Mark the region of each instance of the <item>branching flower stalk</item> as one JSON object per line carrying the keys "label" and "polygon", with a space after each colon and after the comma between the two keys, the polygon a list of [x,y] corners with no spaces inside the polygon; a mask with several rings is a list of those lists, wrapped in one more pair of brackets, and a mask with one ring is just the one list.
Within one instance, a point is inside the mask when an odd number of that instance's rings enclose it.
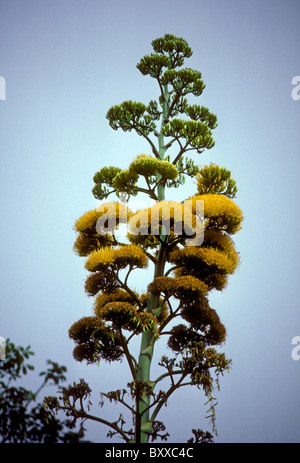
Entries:
{"label": "branching flower stalk", "polygon": [[[95,297],[94,316],[82,318],[71,326],[69,334],[75,343],[74,356],[76,360],[94,363],[103,360],[111,362],[126,358],[132,378],[126,388],[102,394],[102,398],[120,404],[131,413],[133,427],[126,430],[123,415],[111,423],[90,414],[83,404],[89,400],[90,389],[84,381],[63,390],[59,399],[49,398],[45,402],[51,410],[63,409],[75,419],[92,419],[110,427],[109,437],[118,435],[127,442],[146,443],[151,439],[167,439],[168,434],[163,423],[157,420],[160,410],[178,388],[194,386],[204,391],[208,399],[210,417],[215,431],[215,400],[212,395],[214,381],[218,384],[218,376],[228,370],[230,361],[213,347],[225,342],[226,330],[215,310],[210,307],[208,297],[209,291],[225,289],[228,277],[239,267],[239,256],[231,236],[240,229],[243,218],[241,210],[233,201],[238,190],[229,170],[213,164],[198,167],[191,158],[184,157],[188,151],[200,154],[214,146],[212,131],[217,125],[217,118],[206,107],[188,103],[187,95],[199,97],[205,88],[200,72],[183,66],[185,59],[192,55],[192,50],[184,39],[167,34],[151,42],[154,52],[142,58],[137,67],[142,74],[156,79],[160,93],[157,101],[151,100],[148,105],[138,102],[126,101],[109,109],[107,118],[113,130],[134,131],[148,142],[151,154],[138,154],[126,169],[113,166],[101,168],[94,176],[93,195],[102,202],[99,207],[86,213],[75,222],[75,229],[78,235],[73,248],[78,255],[86,257],[85,267],[90,273],[86,281],[85,290],[89,296]],[[165,370],[154,380],[150,378],[155,344],[164,336],[168,336],[168,347],[175,355],[171,358],[164,354],[158,365]],[[130,275],[137,269],[145,269],[153,263],[153,277],[144,293],[140,294],[130,286]],[[187,178],[195,178],[197,191],[181,202],[167,200],[167,194],[171,188],[179,188]],[[155,201],[155,205],[133,212],[123,199],[142,194]],[[131,352],[129,342],[140,335],[141,341],[138,359]],[[195,441],[210,441],[210,434],[193,429]],[[129,224],[125,243],[118,236],[117,231],[121,223]],[[156,390],[167,380],[171,382],[166,390]],[[111,194],[117,199],[103,203]],[[205,209],[198,209],[199,200]],[[174,326],[174,322],[179,319],[180,323]]]}

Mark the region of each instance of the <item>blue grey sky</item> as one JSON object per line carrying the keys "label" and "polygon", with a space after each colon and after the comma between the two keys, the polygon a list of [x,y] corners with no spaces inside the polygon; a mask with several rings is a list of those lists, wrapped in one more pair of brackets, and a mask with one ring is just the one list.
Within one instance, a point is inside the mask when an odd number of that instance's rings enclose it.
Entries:
{"label": "blue grey sky", "polygon": [[[76,363],[72,356],[73,344],[66,335],[70,325],[83,316],[92,315],[92,300],[84,294],[85,262],[73,253],[74,223],[77,218],[98,204],[91,194],[93,174],[105,165],[128,166],[132,158],[148,149],[141,139],[133,134],[112,131],[105,117],[110,106],[128,99],[145,102],[158,97],[158,90],[154,81],[141,75],[135,66],[141,57],[152,52],[151,40],[169,33],[185,38],[193,50],[193,55],[184,65],[202,71],[206,89],[198,101],[218,115],[218,127],[214,132],[215,148],[193,158],[201,165],[213,162],[230,169],[239,187],[237,201],[245,215],[243,230],[234,237],[241,256],[241,267],[231,278],[226,291],[211,294],[210,303],[218,312],[228,331],[227,341],[221,348],[233,362],[231,371],[221,379],[221,392],[216,391],[218,436],[215,442],[300,442],[300,361],[292,359],[292,338],[300,335],[299,298],[299,210],[300,99],[292,99],[292,79],[300,74],[299,30],[300,4],[299,0],[191,0],[181,1],[93,0],[0,0],[0,74],[6,82],[6,100],[0,100],[1,292],[0,334],[20,345],[31,345],[36,354],[36,364],[43,366],[46,359],[58,360],[67,366],[69,382],[84,377],[96,393],[117,388],[120,378],[130,379],[126,363],[94,366]],[[186,442],[192,428],[212,429],[205,415],[205,397],[197,390],[189,389],[174,395],[161,417],[170,432],[170,442]],[[106,428],[89,424],[87,437],[97,442],[106,442]],[[108,406],[99,411],[110,419],[117,418],[117,410]],[[187,182],[182,191],[183,199],[194,193],[195,184]],[[149,275],[137,274],[136,288],[142,290]],[[158,347],[155,354],[158,360],[166,351]]]}

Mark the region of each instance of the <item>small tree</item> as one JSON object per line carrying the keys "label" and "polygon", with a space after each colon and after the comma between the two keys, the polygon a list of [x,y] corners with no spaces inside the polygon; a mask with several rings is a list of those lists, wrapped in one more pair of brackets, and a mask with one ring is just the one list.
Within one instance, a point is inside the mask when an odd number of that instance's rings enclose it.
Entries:
{"label": "small tree", "polygon": [[0,443],[75,443],[82,442],[83,430],[75,431],[73,430],[75,422],[69,420],[61,421],[48,412],[42,403],[37,402],[37,397],[45,387],[51,384],[58,386],[66,379],[65,374],[67,370],[65,366],[61,366],[56,362],[47,360],[48,368],[40,373],[42,381],[35,393],[21,386],[17,386],[16,382],[21,379],[30,371],[34,371],[34,366],[26,362],[34,355],[29,346],[25,348],[21,346],[17,347],[8,339],[6,342],[6,354],[5,359],[0,361]]}
{"label": "small tree", "polygon": [[[50,398],[47,404],[54,409],[62,408],[75,417],[84,419],[91,418],[110,427],[109,436],[117,434],[127,442],[145,443],[156,438],[167,439],[164,424],[156,419],[161,409],[176,390],[185,386],[194,386],[204,390],[210,404],[210,416],[214,427],[214,400],[212,393],[214,380],[229,367],[230,361],[213,347],[224,343],[226,331],[215,310],[209,306],[208,292],[225,288],[228,276],[239,266],[239,255],[230,236],[241,228],[242,212],[233,201],[237,188],[229,170],[213,164],[200,168],[184,154],[190,151],[200,154],[214,146],[212,131],[217,125],[217,118],[205,107],[188,103],[187,95],[199,97],[205,88],[200,71],[182,67],[184,60],[192,55],[192,50],[184,39],[167,34],[151,42],[154,52],[142,58],[136,67],[144,76],[148,75],[157,81],[160,97],[147,103],[126,101],[109,109],[107,119],[114,130],[133,131],[147,141],[151,154],[139,154],[125,170],[118,167],[103,167],[94,175],[93,195],[102,201],[113,195],[117,197],[114,201],[101,203],[99,207],[86,213],[75,222],[75,229],[78,235],[74,247],[76,254],[86,257],[85,267],[90,273],[85,284],[87,294],[95,297],[93,316],[82,318],[71,326],[69,334],[76,344],[74,354],[75,360],[95,363],[102,359],[112,363],[126,358],[131,376],[127,389],[120,389],[102,394],[103,398],[121,404],[132,413],[132,427],[128,428],[121,414],[118,421],[112,422],[90,415],[83,405],[91,391],[84,381],[63,390],[60,399]],[[196,193],[182,202],[166,200],[166,193],[184,184],[186,177],[195,179]],[[150,376],[155,344],[168,335],[168,346],[173,353],[170,358],[165,351],[158,364],[163,371],[156,379]],[[150,263],[153,267],[153,276],[144,292],[138,292],[130,282],[133,270],[147,269]],[[145,195],[155,204],[136,211],[130,211],[128,199],[139,194]],[[195,442],[210,441],[212,436],[200,430],[193,430]],[[140,352],[136,356],[131,350],[131,340],[137,336],[141,337]],[[123,222],[128,223],[128,232],[125,241],[117,232]],[[167,379],[170,383],[163,389]]]}

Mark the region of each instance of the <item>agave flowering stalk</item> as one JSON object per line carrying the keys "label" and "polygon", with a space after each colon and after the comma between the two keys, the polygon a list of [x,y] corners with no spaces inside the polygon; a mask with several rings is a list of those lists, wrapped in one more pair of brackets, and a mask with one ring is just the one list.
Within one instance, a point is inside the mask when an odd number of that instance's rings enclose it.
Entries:
{"label": "agave flowering stalk", "polygon": [[[226,330],[217,313],[209,304],[209,293],[214,290],[223,291],[229,277],[239,266],[239,256],[231,236],[240,229],[243,218],[241,210],[233,200],[237,192],[237,188],[229,170],[212,164],[201,167],[185,155],[189,150],[198,156],[214,146],[212,131],[217,127],[217,118],[205,107],[188,103],[188,96],[200,97],[205,87],[200,71],[182,67],[185,60],[192,55],[192,50],[184,39],[168,34],[152,42],[153,53],[142,58],[137,67],[142,74],[154,78],[158,83],[159,98],[148,103],[126,101],[109,109],[107,119],[114,130],[133,131],[148,142],[149,154],[136,154],[126,170],[115,166],[102,167],[94,176],[93,195],[102,202],[99,207],[86,213],[75,222],[77,237],[74,247],[75,253],[86,258],[85,266],[89,273],[85,286],[86,293],[94,298],[93,315],[80,319],[71,326],[69,334],[75,343],[74,356],[76,360],[94,363],[102,359],[113,363],[123,358],[128,362],[130,376],[127,388],[103,393],[102,397],[124,406],[132,414],[132,423],[128,426],[121,414],[118,420],[110,422],[90,414],[83,404],[91,392],[84,382],[65,389],[55,407],[64,409],[75,418],[93,419],[110,427],[109,436],[117,434],[127,442],[145,443],[156,438],[166,439],[168,434],[163,423],[157,419],[161,409],[177,389],[191,385],[203,390],[209,399],[211,420],[214,428],[214,401],[212,395],[214,380],[228,368],[230,361],[215,348],[225,342]],[[154,349],[160,353],[159,343],[162,337],[167,335],[171,356],[163,355],[158,364],[163,372],[156,378],[151,376]],[[130,284],[132,274],[152,267],[152,276],[143,291],[139,292]],[[168,199],[173,188],[179,188],[187,179],[194,179],[190,197],[178,202]],[[123,200],[138,195],[151,199],[154,205],[133,212]],[[140,337],[140,352],[136,355],[132,352],[130,342],[134,337]],[[125,242],[118,237],[118,229],[122,223],[128,224]],[[195,440],[203,438],[203,432],[194,430]]]}

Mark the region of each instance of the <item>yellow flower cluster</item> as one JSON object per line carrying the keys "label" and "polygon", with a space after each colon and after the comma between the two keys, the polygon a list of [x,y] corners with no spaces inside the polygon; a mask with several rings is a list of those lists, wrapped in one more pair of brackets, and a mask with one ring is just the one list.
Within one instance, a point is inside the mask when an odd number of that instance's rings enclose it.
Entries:
{"label": "yellow flower cluster", "polygon": [[84,317],[72,324],[72,325],[69,329],[68,333],[70,338],[74,340],[77,343],[85,343],[90,341],[92,335],[96,332],[100,332],[104,330],[105,326],[103,322],[99,319],[95,317]]}
{"label": "yellow flower cluster", "polygon": [[237,265],[235,261],[227,256],[223,251],[210,247],[186,247],[185,249],[177,250],[172,252],[169,257],[170,262],[175,263],[178,267],[175,271],[175,276],[178,277],[185,275],[191,275],[203,281],[207,286],[209,290],[213,289],[222,290],[226,285],[228,275],[234,272]]}
{"label": "yellow flower cluster", "polygon": [[155,332],[157,328],[157,321],[156,317],[152,314],[145,312],[139,312],[133,305],[128,302],[120,301],[116,301],[112,302],[109,302],[100,309],[97,315],[102,319],[106,321],[111,321],[114,327],[118,329],[122,328],[126,330],[139,332],[151,330],[151,331]]}
{"label": "yellow flower cluster", "polygon": [[109,361],[120,359],[124,353],[121,347],[123,342],[123,337],[117,332],[113,332],[111,328],[105,325],[105,323],[97,317],[84,317],[72,325],[69,330],[69,336],[77,345],[72,352],[75,360],[79,361],[86,360],[88,364],[97,362],[102,358]]}
{"label": "yellow flower cluster", "polygon": [[203,298],[194,304],[188,304],[182,309],[181,314],[182,318],[188,322],[194,327],[201,331],[205,334],[207,344],[220,344],[225,341],[226,335],[226,331],[225,327],[222,323],[216,311],[210,307],[207,298]]}
{"label": "yellow flower cluster", "polygon": [[101,291],[107,294],[112,293],[119,287],[119,284],[110,270],[106,269],[90,274],[87,278],[85,284],[85,289],[86,293],[90,296],[94,296]]}
{"label": "yellow flower cluster", "polygon": [[80,233],[77,237],[74,244],[73,249],[76,254],[80,256],[86,256],[95,250],[105,247],[114,245],[113,238],[112,240],[112,235],[108,234],[104,235],[100,235],[96,233],[91,230],[90,232]]}
{"label": "yellow flower cluster", "polygon": [[115,267],[116,269],[120,269],[124,268],[128,265],[132,267],[142,268],[146,268],[148,264],[148,259],[145,253],[141,249],[140,247],[134,245],[130,245],[115,249],[109,248],[105,248],[98,250],[92,252],[88,257],[85,264],[86,269],[93,272],[104,269],[108,267]]}
{"label": "yellow flower cluster", "polygon": [[170,234],[181,235],[184,233],[190,235],[197,230],[200,222],[197,219],[191,208],[185,208],[184,204],[174,201],[161,201],[156,203],[153,207],[139,210],[129,219],[130,234],[134,236],[140,234],[147,236],[149,234],[156,236],[159,236],[162,230],[162,225],[164,225],[165,234],[169,235]]}
{"label": "yellow flower cluster", "polygon": [[156,277],[152,283],[148,287],[148,291],[153,294],[157,294],[162,293],[168,298],[172,296],[179,299],[194,298],[200,298],[208,293],[208,288],[206,284],[198,279],[194,277],[189,275],[190,276],[182,276],[177,278],[173,278],[164,276],[160,277]]}
{"label": "yellow flower cluster", "polygon": [[230,274],[234,272],[235,268],[233,263],[226,254],[218,250],[213,248],[191,247],[187,247],[184,249],[176,250],[171,253],[169,258],[170,262],[174,263],[178,265],[186,266],[190,266],[190,264],[193,268],[202,267],[204,263],[208,268],[209,266],[213,272],[214,269],[223,274]]}
{"label": "yellow flower cluster", "polygon": [[210,228],[223,230],[230,234],[233,234],[240,230],[243,219],[243,215],[241,209],[235,203],[235,202],[226,196],[219,194],[206,194],[202,195],[198,195],[191,198],[193,212],[195,213],[197,200],[204,200],[204,206],[205,228],[210,230]]}
{"label": "yellow flower cluster", "polygon": [[220,231],[214,230],[207,230],[205,233],[203,246],[208,246],[215,247],[220,250],[224,252],[231,261],[234,269],[237,269],[240,263],[240,258],[239,254],[236,250],[234,242],[231,237],[225,234]]}
{"label": "yellow flower cluster", "polygon": [[[124,290],[123,290],[119,288],[117,290],[112,293],[107,294],[103,293],[99,293],[96,298],[94,304],[94,312],[96,316],[99,316],[101,310],[107,303],[112,302],[118,301],[119,302],[127,302],[135,306],[135,302],[130,294]],[[138,297],[137,293],[136,296]]]}
{"label": "yellow flower cluster", "polygon": [[127,223],[128,220],[132,213],[129,208],[125,205],[121,203],[117,202],[111,202],[107,203],[100,204],[97,208],[87,212],[76,221],[74,227],[76,231],[81,233],[86,232],[91,229],[94,229],[99,218],[105,218],[105,220],[110,221],[115,224],[122,223]]}

